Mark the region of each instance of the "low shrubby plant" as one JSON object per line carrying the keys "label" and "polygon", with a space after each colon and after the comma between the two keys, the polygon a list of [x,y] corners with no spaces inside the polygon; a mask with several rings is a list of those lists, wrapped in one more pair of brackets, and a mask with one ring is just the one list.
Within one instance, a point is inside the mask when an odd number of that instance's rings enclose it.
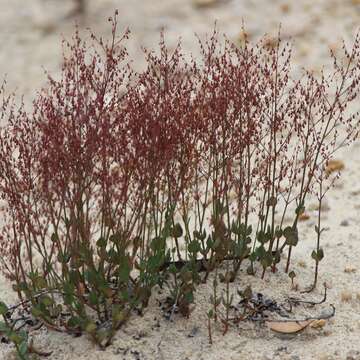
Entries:
{"label": "low shrubby plant", "polygon": [[[1,267],[21,301],[26,303],[32,315],[50,329],[76,334],[86,333],[103,348],[110,343],[116,331],[135,310],[143,312],[155,287],[167,287],[170,312],[176,308],[185,316],[190,315],[197,286],[215,272],[214,288],[208,320],[219,317],[218,306],[223,305],[221,320],[227,325],[232,299],[229,288],[246,258],[247,274],[255,274],[260,263],[261,277],[278,270],[285,254],[284,271],[290,272],[292,252],[301,240],[298,228],[299,217],[304,213],[309,196],[317,194],[320,204],[334,177],[325,171],[326,165],[336,151],[356,138],[358,131],[358,116],[350,108],[358,95],[360,74],[360,41],[357,36],[350,52],[344,45],[342,58],[334,58],[333,70],[316,75],[306,70],[298,80],[291,75],[291,47],[278,39],[271,47],[265,38],[255,45],[245,42],[240,48],[227,40],[220,44],[216,30],[205,43],[200,41],[201,60],[187,60],[179,45],[170,53],[161,34],[159,53],[145,50],[146,67],[141,73],[133,71],[124,45],[128,32],[118,39],[116,14],[112,20],[112,38],[108,43],[92,34],[90,46],[76,32],[72,42],[65,41],[61,77],[57,79],[48,74],[48,85],[38,93],[30,112],[15,106],[12,96],[3,95],[1,118],[4,124],[0,134],[0,188],[3,222],[0,241]],[[320,243],[321,227],[320,211],[316,229],[317,245],[311,256],[316,261],[315,286],[318,278],[318,265],[324,254]],[[226,294],[222,297],[217,290],[218,281],[226,283]]]}

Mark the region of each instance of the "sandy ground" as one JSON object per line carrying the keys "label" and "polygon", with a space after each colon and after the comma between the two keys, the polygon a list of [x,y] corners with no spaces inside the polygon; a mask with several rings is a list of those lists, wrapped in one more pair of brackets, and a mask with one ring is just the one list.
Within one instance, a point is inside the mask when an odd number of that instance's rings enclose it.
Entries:
{"label": "sandy ground", "polygon": [[[209,302],[210,284],[200,286],[196,294],[196,305],[189,321],[176,314],[171,323],[163,318],[157,300],[165,296],[155,292],[151,302],[143,317],[135,317],[119,331],[112,345],[102,352],[85,337],[76,338],[43,330],[33,334],[38,348],[54,351],[50,358],[56,360],[87,359],[189,360],[290,359],[360,359],[360,285],[359,280],[360,260],[360,163],[359,159],[360,141],[339,152],[336,158],[344,160],[345,166],[342,177],[328,195],[328,209],[324,214],[324,226],[328,228],[323,237],[325,257],[320,266],[320,282],[326,281],[330,288],[326,304],[313,309],[303,309],[304,314],[318,314],[334,303],[337,315],[320,330],[309,328],[297,335],[289,337],[278,336],[266,328],[252,324],[241,324],[230,329],[226,336],[222,336],[220,328],[213,328],[214,345],[209,345],[206,326],[206,313],[210,306]],[[314,0],[310,1],[248,0],[218,1],[215,5],[207,7],[195,7],[196,0],[91,0],[87,16],[77,20],[82,30],[89,26],[98,34],[109,34],[109,27],[105,19],[118,7],[120,13],[119,30],[129,26],[132,32],[128,46],[138,68],[144,64],[141,46],[154,47],[158,42],[160,29],[164,27],[168,45],[173,46],[180,35],[185,49],[196,55],[198,51],[194,32],[201,36],[211,31],[216,19],[220,31],[226,33],[229,38],[238,41],[243,20],[251,39],[256,39],[264,33],[275,34],[281,21],[284,36],[294,39],[294,70],[299,71],[302,66],[316,70],[329,64],[328,51],[330,46],[335,52],[341,47],[340,38],[350,43],[360,23],[360,0]],[[0,77],[7,73],[8,88],[26,96],[24,102],[29,106],[36,90],[45,82],[44,68],[55,74],[59,72],[62,34],[68,38],[73,32],[74,18],[66,17],[72,11],[72,1],[66,0],[0,0]],[[294,254],[294,269],[297,274],[296,281],[302,289],[311,283],[313,262],[309,255],[315,244],[314,228],[316,212],[309,211],[311,218],[301,224],[301,241]],[[262,280],[258,277],[240,276],[232,288],[233,293],[251,283],[253,289],[281,302],[289,295],[300,297],[299,293],[290,291],[291,284],[287,275],[280,272]],[[0,276],[0,298],[10,304],[16,301],[9,284]],[[13,359],[13,348],[8,345],[0,344],[0,359]],[[320,286],[309,298],[320,299],[322,291]]]}

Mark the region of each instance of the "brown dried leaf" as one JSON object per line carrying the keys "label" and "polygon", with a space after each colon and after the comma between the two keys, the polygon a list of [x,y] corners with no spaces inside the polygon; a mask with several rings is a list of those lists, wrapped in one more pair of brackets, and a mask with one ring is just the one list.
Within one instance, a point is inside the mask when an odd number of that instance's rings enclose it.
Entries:
{"label": "brown dried leaf", "polygon": [[340,171],[344,169],[345,167],[344,163],[342,161],[338,160],[329,160],[327,165],[326,170],[325,170],[328,175],[336,171]]}
{"label": "brown dried leaf", "polygon": [[290,334],[299,332],[303,330],[313,322],[315,320],[306,320],[302,321],[296,321],[280,322],[282,321],[276,322],[267,322],[267,326],[273,331],[280,333]]}
{"label": "brown dried leaf", "polygon": [[303,213],[299,215],[299,221],[305,221],[309,219],[310,219],[310,215],[306,213]]}
{"label": "brown dried leaf", "polygon": [[208,7],[216,5],[219,1],[217,0],[193,0],[193,3],[196,7],[201,8]]}
{"label": "brown dried leaf", "polygon": [[326,324],[326,320],[324,319],[321,319],[313,321],[310,325],[310,327],[315,329],[319,329],[323,328]]}
{"label": "brown dried leaf", "polygon": [[289,12],[291,8],[289,4],[287,3],[283,3],[285,4],[282,4],[281,3],[280,8],[283,13],[287,13]]}

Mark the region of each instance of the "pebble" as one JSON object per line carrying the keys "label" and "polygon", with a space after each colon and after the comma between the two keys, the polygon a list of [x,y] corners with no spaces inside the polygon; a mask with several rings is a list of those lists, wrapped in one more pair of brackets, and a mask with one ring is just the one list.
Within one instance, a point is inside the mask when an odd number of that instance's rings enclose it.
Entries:
{"label": "pebble", "polygon": [[360,351],[355,350],[351,350],[347,353],[346,358],[346,360],[360,360]]}
{"label": "pebble", "polygon": [[349,267],[345,267],[344,272],[347,273],[355,273],[357,269],[351,266],[347,266]]}
{"label": "pebble", "polygon": [[348,291],[343,291],[341,294],[341,301],[344,302],[350,302],[352,299],[352,293]]}
{"label": "pebble", "polygon": [[349,221],[347,220],[342,220],[340,224],[340,226],[344,226],[345,227],[349,226]]}
{"label": "pebble", "polygon": [[189,338],[194,337],[197,335],[199,331],[199,327],[196,326],[194,327],[193,328],[188,335]]}

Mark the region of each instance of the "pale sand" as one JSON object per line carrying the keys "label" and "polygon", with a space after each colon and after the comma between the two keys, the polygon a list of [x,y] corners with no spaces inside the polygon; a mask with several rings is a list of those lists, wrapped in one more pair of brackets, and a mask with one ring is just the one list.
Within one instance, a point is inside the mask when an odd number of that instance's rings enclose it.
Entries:
{"label": "pale sand", "polygon": [[[350,147],[339,152],[336,157],[346,162],[342,177],[328,195],[329,210],[324,213],[324,227],[330,227],[323,235],[325,258],[320,264],[320,283],[326,281],[330,287],[327,303],[314,309],[303,310],[302,314],[317,314],[331,303],[336,306],[336,316],[328,322],[322,330],[308,329],[294,337],[285,339],[260,326],[244,323],[230,329],[226,336],[222,336],[220,328],[213,328],[214,345],[209,346],[206,325],[206,313],[209,309],[210,281],[197,289],[195,308],[189,320],[174,315],[173,323],[166,321],[162,316],[156,300],[165,296],[155,293],[143,317],[134,316],[118,333],[112,345],[105,351],[101,351],[84,336],[77,338],[43,330],[33,334],[35,343],[39,348],[53,351],[50,359],[66,360],[80,359],[130,359],[189,360],[212,359],[217,360],[264,359],[360,359],[360,284],[358,279],[360,271],[360,181],[359,141]],[[106,17],[112,14],[115,7],[119,9],[119,29],[129,26],[133,33],[128,43],[130,52],[134,57],[136,66],[141,67],[143,62],[140,45],[154,47],[158,42],[160,29],[165,26],[167,42],[173,46],[181,35],[185,50],[198,54],[197,42],[194,36],[195,31],[201,36],[212,29],[216,18],[220,32],[225,32],[230,39],[238,39],[243,18],[250,35],[256,39],[265,32],[276,34],[278,23],[282,23],[283,34],[294,38],[294,69],[299,70],[303,66],[318,70],[323,65],[329,65],[328,48],[339,49],[341,37],[350,43],[360,22],[360,2],[356,0],[293,1],[257,0],[238,0],[224,2],[215,7],[196,9],[190,0],[102,0],[91,0],[88,14],[81,27],[91,26],[94,31],[101,34],[109,34]],[[54,74],[58,74],[61,57],[60,35],[70,36],[73,31],[73,20],[62,20],[71,9],[71,2],[30,0],[25,2],[20,0],[0,0],[0,64],[1,74],[7,73],[8,88],[25,94],[25,103],[29,104],[35,90],[44,83],[42,65]],[[309,256],[315,244],[314,226],[316,213],[310,211],[311,219],[301,224],[301,241],[294,253],[293,268],[297,274],[295,281],[302,288],[310,284],[313,276],[313,261]],[[231,289],[236,295],[236,289],[251,284],[253,289],[279,301],[290,295],[302,296],[290,290],[290,281],[285,273],[267,274],[264,282],[257,277],[241,275]],[[9,284],[0,276],[0,298],[10,304],[16,301]],[[0,344],[0,359],[13,359],[13,347]],[[341,300],[343,292],[350,292],[352,299],[346,303]],[[319,299],[323,290],[321,286],[309,297]],[[354,272],[343,272],[346,267],[355,268]],[[348,222],[348,226],[339,226],[344,219]]]}

